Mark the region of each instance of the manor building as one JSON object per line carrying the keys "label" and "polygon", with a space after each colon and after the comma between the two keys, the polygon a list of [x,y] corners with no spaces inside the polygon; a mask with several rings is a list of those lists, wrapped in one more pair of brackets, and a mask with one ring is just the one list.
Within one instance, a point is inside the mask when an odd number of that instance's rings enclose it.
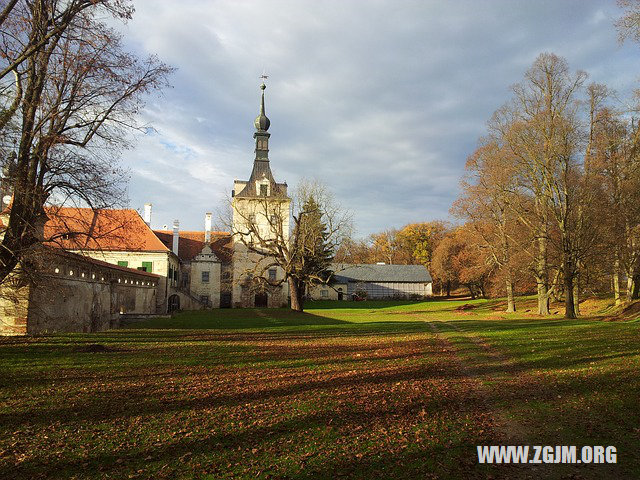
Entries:
{"label": "manor building", "polygon": [[[235,307],[279,307],[287,305],[289,294],[284,272],[272,258],[261,253],[261,246],[269,243],[288,244],[290,231],[291,203],[286,182],[277,182],[271,170],[269,157],[270,121],[265,112],[265,86],[263,82],[259,114],[255,120],[253,168],[248,180],[234,180],[232,195],[232,216],[230,232],[212,231],[212,214],[206,212],[202,231],[180,231],[178,219],[173,222],[173,229],[151,229],[152,205],[145,204],[144,217],[133,209],[103,209],[52,207],[46,209],[47,219],[40,228],[43,249],[43,276],[51,287],[44,291],[42,286],[18,291],[11,301],[4,300],[6,292],[0,291],[0,334],[39,333],[54,331],[96,331],[117,326],[123,315],[163,314],[174,310]],[[336,272],[336,282],[308,291],[311,298],[349,299],[357,292],[366,291],[373,299],[400,295],[425,296],[431,294],[431,278],[423,266],[360,266]],[[0,183],[4,208],[0,216],[0,237],[9,218],[11,196],[5,187],[10,184],[3,178]]]}

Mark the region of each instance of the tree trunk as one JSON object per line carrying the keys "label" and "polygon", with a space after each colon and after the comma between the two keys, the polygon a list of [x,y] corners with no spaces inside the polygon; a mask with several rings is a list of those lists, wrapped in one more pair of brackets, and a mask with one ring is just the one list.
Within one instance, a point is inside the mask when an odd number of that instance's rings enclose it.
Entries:
{"label": "tree trunk", "polygon": [[573,294],[573,298],[574,308],[576,316],[580,316],[581,315],[580,311],[580,307],[579,284],[577,277],[574,282],[572,296]]}
{"label": "tree trunk", "polygon": [[507,306],[506,313],[512,313],[516,311],[516,307],[515,303],[513,283],[511,278],[511,274],[508,274],[506,281],[507,301]]}
{"label": "tree trunk", "polygon": [[633,276],[629,274],[627,274],[627,284],[626,301],[629,302],[633,299],[633,291],[635,287],[634,285]]}
{"label": "tree trunk", "polygon": [[616,252],[616,257],[614,262],[613,275],[612,282],[613,280],[613,288],[615,303],[616,305],[620,305],[622,303],[622,299],[620,293],[620,261]]}
{"label": "tree trunk", "polygon": [[446,287],[446,294],[447,298],[450,297],[451,291],[451,281],[449,280],[447,280]]}
{"label": "tree trunk", "polygon": [[574,292],[574,278],[573,269],[570,261],[565,260],[564,271],[564,282],[565,290],[564,294],[565,302],[565,318],[569,319],[573,319],[577,318],[575,308],[573,290]]}
{"label": "tree trunk", "polygon": [[472,300],[476,298],[475,292],[472,285],[468,284],[467,287],[470,293],[471,297]]}
{"label": "tree trunk", "polygon": [[640,275],[636,273],[633,277],[632,281],[631,290],[631,300],[637,300],[640,296]]}
{"label": "tree trunk", "polygon": [[536,269],[537,296],[538,300],[538,315],[549,315],[549,298],[548,291],[547,268],[547,261],[546,257],[547,253],[547,244],[546,239],[543,235],[538,238],[538,255]]}
{"label": "tree trunk", "polygon": [[303,311],[304,301],[301,290],[301,288],[298,281],[291,277],[289,277],[288,282],[291,301],[291,309],[295,311],[301,312]]}

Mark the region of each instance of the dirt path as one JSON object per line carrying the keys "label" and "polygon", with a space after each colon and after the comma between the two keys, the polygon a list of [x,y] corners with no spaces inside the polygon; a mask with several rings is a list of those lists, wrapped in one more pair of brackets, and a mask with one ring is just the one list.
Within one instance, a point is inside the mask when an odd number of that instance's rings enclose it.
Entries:
{"label": "dirt path", "polygon": [[[460,367],[460,371],[471,381],[478,396],[479,402],[492,418],[496,435],[494,445],[531,445],[526,429],[516,421],[508,416],[500,406],[495,403],[492,390],[485,382],[494,382],[500,379],[493,374],[487,372],[485,366],[489,363],[500,368],[502,377],[514,377],[511,367],[515,364],[514,360],[504,355],[493,347],[484,339],[451,323],[425,321],[444,350],[450,352],[450,360]],[[498,475],[508,477],[517,471],[517,478],[532,479],[541,477],[546,478],[552,473],[548,466],[544,464],[513,466],[502,465],[495,467],[500,468]]]}

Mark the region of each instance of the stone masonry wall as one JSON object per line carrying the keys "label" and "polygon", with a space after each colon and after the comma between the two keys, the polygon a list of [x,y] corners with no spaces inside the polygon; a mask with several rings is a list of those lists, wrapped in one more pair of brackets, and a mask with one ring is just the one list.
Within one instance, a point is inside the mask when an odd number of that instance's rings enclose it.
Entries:
{"label": "stone masonry wall", "polygon": [[148,314],[156,312],[156,299],[159,276],[141,271],[116,266],[100,261],[61,251],[48,251],[43,273],[35,284],[17,290],[8,286],[3,288],[0,303],[0,335],[39,334],[57,332],[91,332],[107,330],[118,326],[120,313],[135,313]]}

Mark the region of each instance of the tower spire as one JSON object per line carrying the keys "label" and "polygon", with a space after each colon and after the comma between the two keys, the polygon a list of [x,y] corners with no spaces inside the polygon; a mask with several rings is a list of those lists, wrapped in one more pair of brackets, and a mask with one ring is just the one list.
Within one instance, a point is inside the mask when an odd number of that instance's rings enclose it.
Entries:
{"label": "tower spire", "polygon": [[268,153],[269,151],[269,139],[271,134],[268,131],[270,122],[265,113],[265,92],[266,86],[264,82],[268,75],[263,74],[260,78],[263,80],[260,86],[262,92],[261,97],[260,112],[254,123],[256,130],[253,134],[255,141],[255,157],[252,172],[250,178],[244,185],[240,191],[235,193],[235,197],[265,197],[286,196],[286,184],[278,184],[275,180],[271,171]]}
{"label": "tower spire", "polygon": [[261,91],[262,89],[261,103],[259,116],[255,120],[254,124],[257,131],[260,132],[265,132],[269,129],[270,121],[265,113],[265,92],[266,86],[264,80],[269,77],[264,74],[260,77],[263,81],[260,87]]}

